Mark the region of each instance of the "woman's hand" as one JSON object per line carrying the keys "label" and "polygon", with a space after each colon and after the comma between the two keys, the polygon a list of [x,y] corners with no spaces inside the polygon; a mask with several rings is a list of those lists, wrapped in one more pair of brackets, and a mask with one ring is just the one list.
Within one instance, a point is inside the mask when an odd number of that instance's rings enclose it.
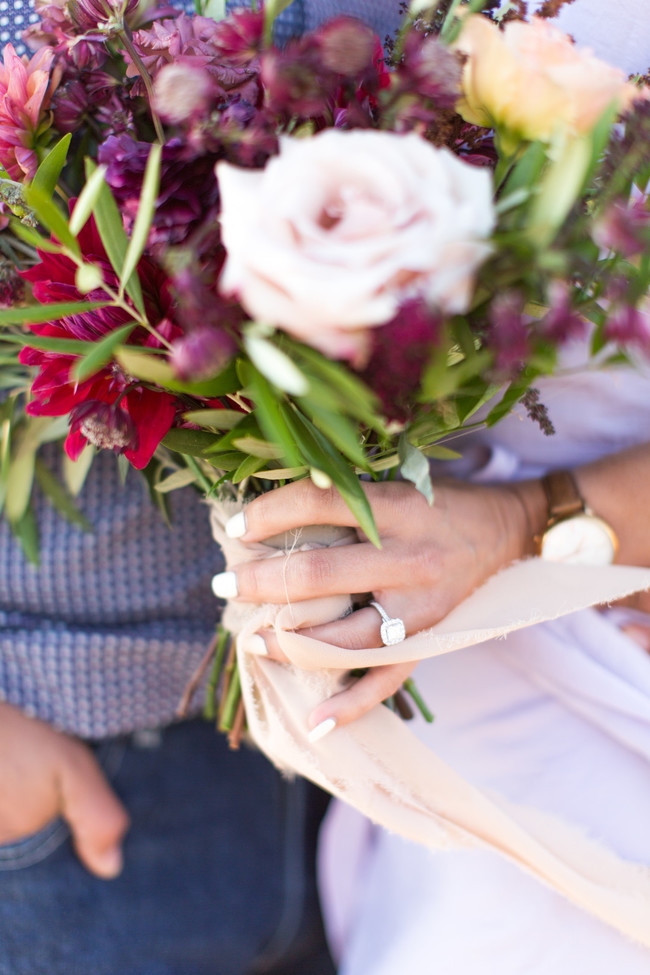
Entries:
{"label": "woman's hand", "polygon": [[[475,486],[449,480],[435,483],[435,502],[431,508],[423,496],[408,482],[364,483],[383,546],[377,550],[358,529],[359,544],[294,553],[279,574],[276,560],[263,559],[240,564],[220,577],[223,593],[248,602],[284,604],[326,595],[371,593],[390,616],[402,618],[408,635],[433,626],[496,570],[532,550],[532,533],[526,504],[514,486]],[[259,497],[246,508],[245,519],[237,515],[226,530],[244,542],[255,542],[311,524],[359,526],[336,489],[321,490],[305,479]],[[350,687],[319,706],[310,716],[309,727],[320,729],[327,720],[326,729],[352,721],[397,690],[416,664],[412,663],[375,667]],[[303,631],[312,638],[350,649],[379,646],[381,618],[375,608],[365,606],[343,619]],[[284,660],[273,632],[261,633],[270,657]]]}

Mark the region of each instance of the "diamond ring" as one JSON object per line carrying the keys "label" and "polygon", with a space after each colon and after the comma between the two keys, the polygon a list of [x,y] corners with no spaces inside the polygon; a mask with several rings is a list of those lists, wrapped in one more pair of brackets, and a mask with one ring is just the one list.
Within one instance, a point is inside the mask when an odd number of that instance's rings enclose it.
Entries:
{"label": "diamond ring", "polygon": [[405,624],[401,618],[390,618],[381,605],[375,601],[370,601],[369,605],[375,608],[380,615],[382,620],[380,631],[381,639],[384,646],[388,646],[397,644],[403,641],[406,636]]}

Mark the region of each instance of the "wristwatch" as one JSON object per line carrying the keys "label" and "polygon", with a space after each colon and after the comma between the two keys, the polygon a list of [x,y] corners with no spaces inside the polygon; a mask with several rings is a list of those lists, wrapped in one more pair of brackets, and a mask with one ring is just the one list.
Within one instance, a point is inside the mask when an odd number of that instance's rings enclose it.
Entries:
{"label": "wristwatch", "polygon": [[542,481],[548,504],[548,518],[546,528],[542,536],[538,538],[538,553],[545,560],[558,562],[597,566],[611,564],[615,560],[618,549],[618,538],[609,524],[590,510],[581,496],[573,474],[567,470],[556,470],[543,477]]}

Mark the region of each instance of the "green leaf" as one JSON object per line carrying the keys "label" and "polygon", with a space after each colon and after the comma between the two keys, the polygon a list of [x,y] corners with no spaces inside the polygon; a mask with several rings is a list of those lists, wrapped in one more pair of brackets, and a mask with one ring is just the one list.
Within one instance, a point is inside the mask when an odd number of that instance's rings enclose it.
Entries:
{"label": "green leaf", "polygon": [[91,173],[77,200],[69,222],[71,232],[77,235],[88,221],[101,193],[105,180],[106,166],[100,166]]}
{"label": "green leaf", "polygon": [[507,179],[501,195],[501,200],[504,201],[522,192],[529,194],[531,187],[535,187],[547,159],[547,147],[545,143],[536,140],[528,145],[511,171]]}
{"label": "green leaf", "polygon": [[258,422],[265,436],[269,441],[279,444],[283,451],[287,466],[292,467],[303,466],[303,459],[296,447],[293,435],[280,407],[280,402],[270,383],[256,369],[250,368],[250,383],[251,395],[256,405],[256,413]]}
{"label": "green leaf", "polygon": [[93,532],[93,526],[77,506],[74,501],[72,496],[65,487],[38,456],[35,462],[35,476],[39,485],[57,511],[69,522],[76,525],[86,532]]}
{"label": "green leaf", "polygon": [[63,456],[62,471],[65,484],[69,492],[75,497],[79,494],[85,482],[86,478],[96,454],[95,446],[88,444],[82,451],[79,457],[74,462],[65,452]]}
{"label": "green leaf", "polygon": [[434,444],[425,448],[421,448],[421,453],[432,459],[443,461],[457,460],[461,458],[462,454],[443,445]]}
{"label": "green leaf", "polygon": [[320,409],[313,411],[309,408],[309,402],[301,401],[301,405],[314,424],[324,435],[331,442],[356,466],[362,469],[370,470],[367,458],[359,442],[359,431],[345,416]]}
{"label": "green leaf", "polygon": [[62,253],[62,247],[58,244],[44,237],[35,230],[21,223],[17,220],[12,219],[10,223],[12,233],[17,237],[38,250],[49,253]]}
{"label": "green leaf", "polygon": [[259,470],[265,466],[265,459],[253,456],[244,457],[244,459],[231,476],[232,483],[236,484],[255,474]]}
{"label": "green leaf", "polygon": [[56,239],[78,257],[81,257],[81,249],[76,238],[69,229],[68,221],[62,212],[52,201],[49,195],[32,185],[26,188],[25,193],[27,203],[34,211],[40,223],[44,225]]}
{"label": "green leaf", "polygon": [[381,409],[378,398],[364,383],[343,366],[327,358],[317,351],[301,344],[285,338],[283,343],[290,351],[292,359],[298,363],[307,365],[332,391],[336,391],[346,405],[346,413],[362,420],[373,429],[383,430],[381,419]]}
{"label": "green leaf", "polygon": [[183,382],[176,377],[170,365],[164,356],[143,353],[134,346],[117,350],[116,359],[127,373],[145,381],[157,384],[169,390],[209,398],[214,398],[238,391],[241,385],[237,377],[234,362],[213,379],[200,382]]}
{"label": "green leaf", "polygon": [[136,323],[129,324],[110,332],[99,341],[92,344],[93,348],[85,357],[76,362],[71,371],[72,378],[80,382],[100,371],[113,357],[116,349],[128,338]]}
{"label": "green leaf", "polygon": [[400,472],[405,479],[411,481],[419,492],[425,497],[430,507],[435,500],[428,461],[420,451],[407,441],[406,435],[402,434],[399,439],[398,448],[400,463]]}
{"label": "green leaf", "polygon": [[148,158],[136,217],[120,277],[120,289],[124,288],[126,283],[134,274],[145,247],[154,216],[160,181],[162,146],[158,144],[153,144]]}
{"label": "green leaf", "polygon": [[179,428],[171,428],[162,441],[162,445],[175,452],[187,454],[191,456],[203,456],[213,448],[215,443],[214,435],[204,431]]}
{"label": "green leaf", "polygon": [[202,16],[210,18],[218,22],[226,16],[226,0],[206,0],[203,5]]}
{"label": "green leaf", "polygon": [[120,454],[117,458],[117,465],[120,482],[123,486],[126,482],[130,468],[130,463],[124,454]]}
{"label": "green leaf", "polygon": [[229,430],[234,428],[241,420],[243,415],[240,411],[224,409],[204,409],[189,411],[183,414],[183,418],[188,422],[193,423],[201,427],[207,427],[219,430]]}
{"label": "green leaf", "polygon": [[272,41],[273,25],[276,18],[286,9],[290,6],[293,0],[265,0],[264,7],[264,37],[266,45],[270,45]]}
{"label": "green leaf", "polygon": [[19,542],[28,561],[37,566],[40,564],[39,543],[39,537],[37,521],[32,506],[28,505],[23,515],[18,521],[10,523],[14,535]]}
{"label": "green leaf", "polygon": [[72,136],[68,133],[62,137],[48,153],[39,166],[30,185],[51,198],[54,194],[61,173],[66,161],[69,146]]}
{"label": "green leaf", "polygon": [[362,530],[376,547],[381,548],[381,544],[370,505],[357,477],[339,454],[306,417],[296,411],[281,405],[282,413],[294,436],[297,445],[310,468],[314,467],[328,475],[347,504]]}
{"label": "green leaf", "polygon": [[155,490],[163,494],[196,483],[197,479],[195,472],[188,468],[184,468],[173,473],[155,484]]}
{"label": "green leaf", "polygon": [[[4,308],[0,309],[0,326],[9,325],[38,324],[51,321],[56,321],[69,316],[106,307],[109,302],[67,302],[63,303],[40,304],[31,306]],[[37,346],[38,342],[52,341],[61,342],[70,342],[75,340],[48,339],[44,338],[17,336],[16,341],[33,347],[44,348],[43,344]],[[91,343],[75,342],[75,345],[87,347]]]}
{"label": "green leaf", "polygon": [[309,384],[306,378],[290,357],[280,350],[270,341],[249,329],[244,337],[245,348],[252,362],[263,376],[279,389],[292,395],[303,396],[309,391]]}
{"label": "green leaf", "polygon": [[536,377],[537,373],[532,370],[524,370],[522,376],[512,382],[499,402],[489,413],[486,419],[487,426],[493,426],[510,413],[513,408],[519,401]]}
{"label": "green leaf", "polygon": [[36,446],[26,435],[18,447],[10,462],[7,479],[7,488],[5,500],[5,512],[8,519],[12,524],[18,523],[24,515],[29,505],[34,477]]}
{"label": "green leaf", "polygon": [[[122,219],[118,206],[105,180],[103,180],[93,211],[98,231],[112,267],[118,277],[121,278],[128,246],[128,239],[124,230]],[[126,284],[126,291],[140,314],[144,315],[145,311],[141,287],[137,275],[133,273]],[[94,163],[87,159],[86,164],[87,178],[90,179],[96,168]]]}
{"label": "green leaf", "polygon": [[283,455],[283,449],[276,444],[271,443],[253,436],[245,436],[232,439],[232,446],[243,453],[266,460],[280,459]]}

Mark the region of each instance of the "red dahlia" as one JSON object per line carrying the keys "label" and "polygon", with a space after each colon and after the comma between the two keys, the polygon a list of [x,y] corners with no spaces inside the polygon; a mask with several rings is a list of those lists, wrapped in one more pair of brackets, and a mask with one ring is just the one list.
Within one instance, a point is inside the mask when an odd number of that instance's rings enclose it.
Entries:
{"label": "red dahlia", "polygon": [[[65,443],[66,452],[74,461],[88,443],[123,453],[136,468],[146,467],[156,448],[171,426],[176,412],[176,399],[170,395],[150,388],[124,373],[117,362],[111,362],[83,382],[77,382],[71,376],[71,369],[78,360],[75,356],[25,347],[20,354],[21,363],[39,368],[32,387],[32,399],[27,408],[28,414],[50,416],[69,415],[71,427]],[[57,254],[39,252],[40,263],[21,275],[32,284],[34,297],[42,304],[57,302],[106,300],[106,292],[100,288],[82,296],[75,285],[75,265],[67,258]],[[37,336],[93,341],[133,320],[127,312],[112,306],[30,326]],[[138,271],[148,319],[167,342],[178,337],[182,330],[171,321],[172,301],[165,276],[158,267],[142,259]],[[85,261],[100,267],[106,285],[117,289],[118,283],[93,222],[89,221],[79,235],[78,239]],[[160,348],[160,340],[139,326],[130,334],[129,343],[152,348]]]}

